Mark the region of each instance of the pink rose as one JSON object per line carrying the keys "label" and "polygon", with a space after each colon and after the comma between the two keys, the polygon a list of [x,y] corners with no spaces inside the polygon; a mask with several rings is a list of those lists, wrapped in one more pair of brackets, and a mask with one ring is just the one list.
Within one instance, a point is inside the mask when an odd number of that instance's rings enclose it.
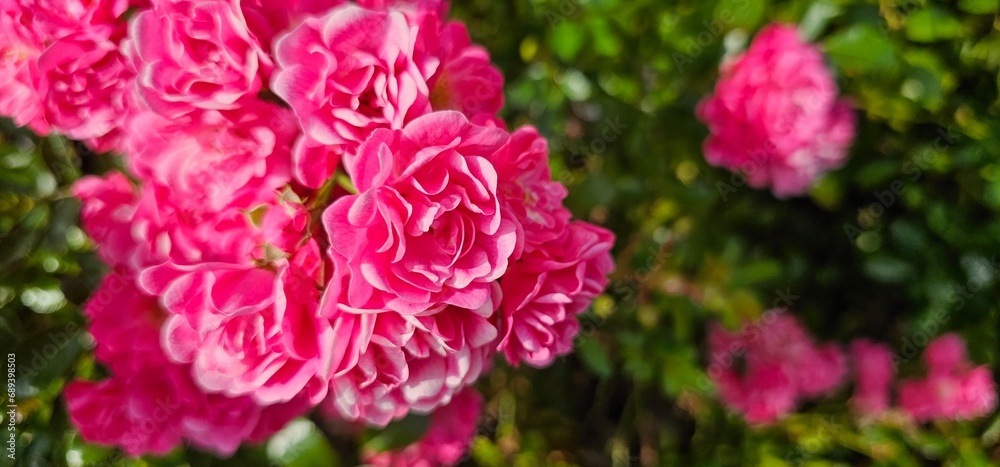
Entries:
{"label": "pink rose", "polygon": [[119,149],[120,130],[126,109],[126,90],[132,82],[132,73],[128,70],[115,42],[83,33],[78,33],[58,40],[49,46],[38,59],[38,71],[40,78],[36,84],[39,94],[44,96],[43,103],[46,118],[54,130],[76,140],[88,142],[94,151],[103,152]]}
{"label": "pink rose", "polygon": [[361,454],[366,464],[378,467],[425,467],[452,466],[459,462],[471,443],[476,433],[476,427],[481,414],[483,402],[482,398],[474,389],[465,389],[448,404],[437,409],[431,414],[428,428],[420,440],[401,449],[381,452],[366,451]]}
{"label": "pink rose", "polygon": [[132,235],[131,222],[136,214],[138,193],[127,178],[120,173],[112,173],[103,178],[92,176],[82,178],[73,185],[74,195],[82,201],[81,222],[83,228],[99,247],[97,251],[103,261],[114,267],[146,262],[144,254],[139,260],[132,259],[140,252]]}
{"label": "pink rose", "polygon": [[[45,136],[51,131],[43,110],[43,95],[39,94],[34,83],[33,76],[37,76],[38,58],[41,54],[41,45],[9,33],[0,36],[0,114],[13,119],[15,124],[27,127],[40,136]],[[6,29],[6,24],[0,24]]]}
{"label": "pink rose", "polygon": [[125,106],[123,89],[127,87],[132,75],[123,65],[117,46],[125,27],[119,18],[131,4],[143,3],[124,0],[9,0],[0,5],[0,30],[4,30],[4,37],[0,39],[0,114],[12,117],[18,125],[27,126],[40,135],[49,134],[51,117],[57,130],[74,139],[85,141],[98,152],[116,149],[117,132]]}
{"label": "pink rose", "polygon": [[399,11],[412,18],[418,23],[423,16],[434,16],[439,18],[443,18],[447,17],[449,8],[449,1],[445,0],[357,0],[356,3],[365,8],[375,10],[386,10],[390,9]]}
{"label": "pink rose", "polygon": [[[179,264],[208,263],[216,262],[241,264],[265,259],[268,249],[290,250],[288,243],[300,241],[305,224],[305,213],[291,205],[279,202],[278,194],[273,193],[270,200],[245,209],[235,208],[213,211],[177,206],[171,188],[151,183],[136,188],[121,174],[113,173],[104,178],[86,177],[74,184],[74,194],[83,201],[82,220],[85,231],[97,242],[102,259],[114,266],[123,266],[135,272],[169,261]],[[248,213],[251,209],[260,216],[261,225],[255,225]]]}
{"label": "pink rose", "polygon": [[156,0],[152,9],[140,13],[130,21],[130,43],[124,47],[137,73],[136,88],[143,102],[151,109],[169,119],[197,110],[213,110],[234,109],[240,107],[244,98],[256,96],[273,65],[260,42],[250,31],[237,0]]}
{"label": "pink rose", "polygon": [[[111,27],[117,27],[121,17],[130,6],[143,6],[147,1],[113,0],[7,0],[10,15],[27,30],[29,30],[33,38],[45,42],[53,41],[83,32],[93,35],[93,31]],[[97,35],[107,36],[105,32]]]}
{"label": "pink rose", "polygon": [[[307,18],[294,29],[277,39],[275,49],[278,68],[272,80],[272,89],[291,106],[313,146],[325,145],[337,147],[328,154],[352,152],[377,128],[401,128],[410,120],[429,111],[427,79],[438,65],[434,59],[414,57],[417,28],[411,28],[403,14],[397,11],[374,11],[347,5],[333,9],[321,17]],[[336,161],[324,163],[331,169],[336,169]],[[316,182],[309,180],[308,186],[316,187]],[[333,172],[317,177],[325,179]]]}
{"label": "pink rose", "polygon": [[449,402],[456,393],[473,382],[490,367],[497,331],[490,319],[501,301],[499,286],[491,287],[490,298],[480,309],[472,310],[451,306],[420,316],[410,316],[389,312],[358,314],[345,309],[337,311],[330,317],[334,327],[333,374],[331,394],[325,407],[333,415],[351,421],[362,421],[373,426],[384,426],[412,411],[426,413]]}
{"label": "pink rose", "polygon": [[249,395],[260,405],[291,401],[304,390],[311,402],[318,402],[326,395],[331,357],[329,343],[334,335],[328,320],[320,318],[316,310],[320,298],[318,278],[323,274],[319,250],[314,242],[309,242],[289,260],[275,260],[268,269],[245,265],[210,263],[186,266],[167,263],[142,271],[139,282],[145,290],[159,297],[168,317],[162,328],[164,351],[174,362],[192,364],[193,378],[204,391],[232,396]]}
{"label": "pink rose", "polygon": [[253,403],[249,397],[233,398],[206,394],[193,383],[188,366],[171,363],[160,348],[156,337],[164,317],[154,298],[142,295],[129,277],[115,272],[109,275],[86,307],[97,348],[96,356],[111,369],[111,377],[101,382],[75,381],[66,388],[66,397],[70,417],[86,441],[121,447],[128,455],[165,454],[185,440],[221,455],[230,455],[246,440],[263,440],[308,407],[303,400],[297,399],[289,403],[264,408]]}
{"label": "pink rose", "polygon": [[851,404],[855,410],[865,415],[876,415],[888,409],[890,405],[891,388],[895,371],[892,353],[887,346],[871,342],[864,339],[860,339],[853,342],[850,347],[850,352],[855,374],[855,393],[851,400]]}
{"label": "pink rose", "polygon": [[593,299],[603,291],[608,281],[607,276],[615,266],[609,253],[614,241],[613,234],[602,228],[580,221],[570,223],[561,236],[529,252],[513,263],[501,281],[504,296],[501,311],[498,317],[503,338],[497,347],[515,367],[521,361],[535,367],[547,367],[556,357],[570,352],[579,327],[577,316],[585,310]]}
{"label": "pink rose", "polygon": [[498,129],[474,126],[458,112],[437,112],[415,120],[403,130],[378,130],[360,147],[356,161],[346,168],[360,193],[338,199],[323,213],[323,222],[330,239],[330,255],[339,274],[344,276],[349,286],[327,291],[326,305],[362,311],[390,309],[405,314],[416,314],[446,304],[471,309],[481,308],[489,299],[490,284],[503,274],[517,242],[515,224],[502,213],[496,172],[487,157],[507,139],[506,133]]}
{"label": "pink rose", "polygon": [[993,412],[997,405],[997,389],[988,366],[973,367],[967,359],[965,345],[961,338],[955,334],[946,334],[929,343],[923,357],[928,369],[927,377],[921,378],[913,378],[900,381],[899,390],[899,406],[918,422],[937,420],[967,420],[977,418]]}
{"label": "pink rose", "polygon": [[563,201],[567,194],[566,188],[561,184],[552,180],[549,165],[548,145],[545,139],[539,135],[534,127],[526,126],[515,131],[505,145],[489,157],[498,172],[500,190],[504,193],[508,208],[514,215],[523,230],[526,246],[529,250],[563,235],[568,225],[571,214],[563,205]]}
{"label": "pink rose", "polygon": [[846,373],[846,358],[836,345],[817,345],[795,317],[783,310],[770,310],[764,314],[758,322],[746,323],[739,332],[730,332],[716,325],[709,332],[710,361],[708,374],[717,385],[721,400],[731,409],[742,414],[749,423],[770,423],[789,413],[803,400],[830,393],[840,385]]}
{"label": "pink rose", "polygon": [[766,424],[778,419],[793,411],[798,404],[799,395],[795,384],[779,363],[766,362],[747,369],[742,376],[732,372],[723,372],[714,378],[718,389],[719,397],[732,409],[742,414],[749,424]]}
{"label": "pink rose", "polygon": [[431,77],[430,84],[431,91],[430,99],[433,110],[459,110],[470,118],[478,114],[494,115],[502,109],[504,103],[503,92],[504,79],[500,71],[492,64],[489,53],[481,46],[472,44],[464,23],[451,22],[444,25],[436,37],[437,43],[434,55],[440,59],[441,65],[437,72]]}
{"label": "pink rose", "polygon": [[850,103],[837,99],[836,83],[824,63],[822,53],[813,45],[803,42],[793,26],[774,24],[761,31],[746,52],[724,65],[714,93],[698,105],[698,117],[707,124],[711,133],[704,146],[706,158],[713,165],[743,172],[752,187],[770,187],[778,198],[804,194],[821,174],[842,165],[854,135],[855,122]]}
{"label": "pink rose", "polygon": [[142,112],[130,118],[126,146],[132,171],[147,181],[161,185],[170,191],[177,205],[199,210],[217,211],[227,207],[248,210],[274,199],[275,193],[290,182],[290,156],[292,143],[298,132],[290,111],[271,104],[253,101],[236,110],[226,111],[208,111],[178,119],[165,119],[152,112]]}
{"label": "pink rose", "polygon": [[330,356],[326,342],[331,334],[330,324],[316,313],[326,267],[315,241],[302,243],[308,215],[301,207],[281,201],[255,207],[255,221],[241,209],[230,209],[225,213],[202,213],[181,210],[159,198],[157,185],[146,185],[138,195],[124,177],[114,175],[106,179],[83,179],[75,188],[84,201],[84,226],[102,247],[100,251],[114,263],[138,274],[144,289],[158,297],[167,314],[161,329],[166,352],[174,362],[189,364],[200,389],[234,396],[248,394],[261,405],[289,401],[305,389],[309,398],[318,402],[327,393]]}

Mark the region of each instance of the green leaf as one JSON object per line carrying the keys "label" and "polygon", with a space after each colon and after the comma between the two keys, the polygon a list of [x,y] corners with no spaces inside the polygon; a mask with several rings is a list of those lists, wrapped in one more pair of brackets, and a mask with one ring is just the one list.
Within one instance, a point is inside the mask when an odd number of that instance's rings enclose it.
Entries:
{"label": "green leaf", "polygon": [[919,42],[931,42],[942,40],[954,39],[960,36],[962,32],[962,25],[957,19],[944,10],[937,8],[931,8],[914,12],[906,21],[906,34],[909,39]]}
{"label": "green leaf", "polygon": [[305,419],[296,419],[289,424],[269,439],[266,445],[266,452],[273,465],[285,467],[335,467],[340,465],[339,458],[326,439],[313,423]]}
{"label": "green leaf", "polygon": [[901,283],[913,277],[915,272],[914,268],[908,263],[899,259],[886,256],[877,256],[866,261],[864,265],[864,270],[869,277],[875,280],[885,283]]}
{"label": "green leaf", "polygon": [[958,0],[959,8],[966,12],[976,14],[987,14],[996,13],[999,8],[1000,10],[1000,0]]}
{"label": "green leaf", "polygon": [[586,30],[579,24],[569,21],[562,21],[553,28],[549,41],[556,55],[565,62],[571,62],[575,60],[579,54],[585,41]]}
{"label": "green leaf", "polygon": [[62,326],[53,326],[26,339],[26,346],[18,350],[17,354],[18,364],[18,378],[17,382],[21,389],[21,394],[30,394],[37,390],[45,387],[51,382],[57,378],[65,376],[76,361],[82,350],[82,343],[80,337],[82,333],[82,326],[75,323],[69,323]]}
{"label": "green leaf", "polygon": [[425,434],[430,422],[430,416],[415,414],[411,414],[401,420],[392,423],[378,433],[364,444],[364,448],[379,452],[396,450],[401,449],[419,440]]}
{"label": "green leaf", "polygon": [[851,26],[831,36],[824,41],[825,50],[833,61],[846,71],[865,74],[890,72],[899,64],[893,48],[882,33],[876,26],[865,23],[859,23]]}
{"label": "green leaf", "polygon": [[592,372],[603,378],[607,378],[611,376],[613,372],[613,364],[607,352],[601,344],[596,340],[591,338],[584,337],[580,339],[577,349],[582,360]]}

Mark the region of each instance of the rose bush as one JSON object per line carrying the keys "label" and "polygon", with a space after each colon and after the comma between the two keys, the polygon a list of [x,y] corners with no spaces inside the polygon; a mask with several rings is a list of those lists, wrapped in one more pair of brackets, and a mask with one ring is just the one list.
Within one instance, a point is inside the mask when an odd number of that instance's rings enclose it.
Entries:
{"label": "rose bush", "polygon": [[15,401],[0,417],[13,426],[16,462],[79,465],[489,465],[991,465],[997,463],[997,232],[989,220],[998,209],[995,6],[991,2],[923,3],[716,1],[679,5],[647,0],[586,2],[447,2],[436,0],[142,0],[11,0],[0,5],[0,115],[0,192],[0,352],[13,362]]}

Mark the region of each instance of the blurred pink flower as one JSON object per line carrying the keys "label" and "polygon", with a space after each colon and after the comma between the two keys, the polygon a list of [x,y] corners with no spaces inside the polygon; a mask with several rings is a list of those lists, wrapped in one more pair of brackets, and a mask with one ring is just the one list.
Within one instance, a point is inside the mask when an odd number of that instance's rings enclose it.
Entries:
{"label": "blurred pink flower", "polygon": [[923,359],[926,363],[930,374],[935,375],[949,374],[955,369],[967,364],[967,356],[965,344],[961,337],[953,332],[940,336],[928,344],[923,355]]}
{"label": "blurred pink flower", "polygon": [[432,467],[456,465],[468,449],[476,432],[476,427],[481,414],[483,402],[482,397],[472,388],[462,391],[448,404],[437,409],[431,414],[428,428],[420,440],[401,449],[381,452],[366,451],[361,454],[365,463],[377,467]]}
{"label": "blurred pink flower", "polygon": [[[202,209],[189,205],[180,207],[175,202],[183,202],[166,186],[150,183],[136,187],[120,173],[112,173],[104,177],[87,176],[74,183],[73,192],[83,203],[81,218],[85,230],[97,244],[102,259],[113,266],[123,266],[136,273],[149,267],[167,262],[190,265],[200,263],[251,264],[266,257],[269,245],[290,253],[288,242],[301,240],[305,222],[304,213],[285,203],[280,203],[278,193],[272,193],[270,200],[248,207],[229,208],[217,211]],[[257,226],[247,212],[251,210],[262,216]]]}
{"label": "blurred pink flower", "polygon": [[415,120],[402,130],[378,130],[359,149],[357,159],[345,167],[360,193],[338,199],[323,213],[323,223],[330,240],[330,252],[337,274],[345,275],[350,284],[338,295],[327,295],[327,305],[347,307],[358,311],[388,309],[407,314],[418,314],[445,304],[471,309],[481,308],[490,298],[490,284],[507,270],[508,260],[518,242],[514,224],[501,210],[501,198],[497,190],[497,173],[487,158],[509,138],[503,130],[472,125],[459,112],[437,112]]}
{"label": "blurred pink flower", "polygon": [[183,118],[167,119],[149,111],[138,113],[129,118],[125,142],[130,168],[136,175],[169,191],[175,205],[198,210],[219,211],[226,207],[250,210],[275,198],[275,193],[286,186],[290,179],[290,163],[292,143],[298,134],[291,112],[275,105],[262,102],[253,102],[231,111],[207,111]]}
{"label": "blurred pink flower", "polygon": [[742,172],[752,187],[769,187],[777,197],[804,195],[820,175],[843,164],[855,130],[854,113],[848,100],[838,100],[836,83],[825,65],[822,53],[816,46],[803,42],[793,25],[773,24],[762,30],[745,53],[724,64],[714,93],[699,104],[697,111],[698,117],[707,124],[711,133],[704,145],[705,158],[713,165]]}
{"label": "blurred pink flower", "polygon": [[920,422],[945,419],[958,420],[974,419],[991,413],[997,407],[997,389],[988,366],[973,367],[966,357],[964,344],[957,334],[947,334],[931,342],[925,352],[923,357],[929,371],[925,378],[913,378],[900,381],[899,392],[899,404],[904,411]]}
{"label": "blurred pink flower", "polygon": [[864,339],[858,339],[851,343],[849,351],[854,373],[855,391],[851,401],[852,407],[858,412],[864,415],[877,415],[887,410],[890,406],[890,402],[893,379],[895,371],[892,352],[887,346]]}
{"label": "blurred pink flower", "polygon": [[501,281],[504,298],[498,319],[502,337],[497,349],[504,354],[508,362],[515,366],[522,362],[534,367],[549,366],[555,358],[570,352],[579,327],[578,317],[604,289],[614,265],[610,253],[614,240],[613,234],[605,229],[580,221],[568,224],[562,235],[526,253],[512,265]]}
{"label": "blurred pink flower", "polygon": [[29,128],[41,137],[47,135],[51,130],[43,111],[43,95],[36,90],[33,77],[38,75],[38,58],[41,54],[41,44],[19,37],[12,33],[0,35],[0,115],[12,118],[15,124]]}
{"label": "blurred pink flower", "polygon": [[35,84],[36,90],[43,98],[43,107],[46,119],[51,125],[53,130],[75,140],[88,142],[90,147],[98,153],[119,149],[123,119],[127,109],[126,94],[134,76],[126,66],[124,58],[118,50],[118,43],[81,32],[60,39],[51,44],[38,58],[38,68],[39,78]]}
{"label": "blurred pink flower", "polygon": [[120,17],[129,6],[141,3],[124,0],[9,0],[0,7],[0,30],[4,31],[4,37],[0,39],[0,114],[10,116],[18,125],[27,126],[42,136],[53,130],[85,143],[96,151],[101,152],[118,149],[119,132],[127,106],[126,91],[133,79],[133,73],[126,67],[118,44],[124,34],[124,23]]}
{"label": "blurred pink flower", "polygon": [[91,36],[102,36],[106,39],[111,29],[115,29],[121,25],[122,16],[129,7],[143,7],[149,2],[145,0],[5,0],[5,6],[0,8],[0,16],[6,14],[18,26],[15,30],[24,35],[29,35],[35,40],[46,43],[81,33]]}
{"label": "blurred pink flower", "polygon": [[126,266],[147,262],[148,254],[143,254],[145,250],[137,247],[137,241],[133,239],[132,222],[136,215],[139,192],[126,177],[120,173],[114,172],[102,178],[93,176],[83,177],[73,185],[72,189],[75,196],[82,201],[81,218],[82,227],[98,246],[97,252],[103,261],[113,267]]}
{"label": "blurred pink flower", "polygon": [[744,415],[749,423],[768,423],[780,418],[793,410],[801,400],[828,394],[840,385],[846,373],[846,358],[836,344],[817,345],[794,316],[783,310],[769,310],[756,322],[746,323],[739,332],[730,332],[716,325],[709,332],[710,363],[707,374],[717,383],[720,398],[731,409]]}

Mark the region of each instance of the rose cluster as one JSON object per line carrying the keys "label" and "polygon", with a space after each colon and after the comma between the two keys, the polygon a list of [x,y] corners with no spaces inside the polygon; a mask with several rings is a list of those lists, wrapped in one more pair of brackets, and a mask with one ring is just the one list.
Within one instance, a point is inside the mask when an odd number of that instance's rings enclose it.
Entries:
{"label": "rose cluster", "polygon": [[835,344],[816,345],[794,316],[783,310],[772,310],[765,313],[758,322],[745,324],[739,331],[733,332],[716,325],[709,332],[710,361],[708,373],[718,387],[719,397],[730,409],[741,414],[751,424],[770,423],[794,411],[801,401],[831,395],[842,385],[850,372],[854,388],[850,404],[857,414],[866,417],[878,417],[892,410],[894,385],[898,412],[917,422],[972,419],[989,414],[998,406],[997,389],[988,366],[974,366],[968,360],[964,342],[956,334],[945,334],[930,342],[924,352],[925,376],[906,378],[893,384],[897,368],[901,363],[887,345],[860,338],[851,343],[846,354]]}
{"label": "rose cluster", "polygon": [[379,464],[409,463],[417,455],[432,465],[457,461],[479,398],[465,394],[500,353],[507,362],[541,367],[571,351],[579,316],[606,286],[614,237],[608,230],[572,218],[563,204],[567,189],[551,179],[546,140],[529,126],[509,132],[496,116],[503,104],[503,78],[484,49],[472,43],[463,24],[447,20],[447,3],[439,0],[11,0],[1,6],[0,112],[41,134],[52,131],[123,156],[127,172],[84,178],[73,189],[83,202],[82,223],[111,271],[86,309],[99,360],[110,372],[105,381],[75,381],[66,392],[71,417],[86,440],[123,447],[130,454],[167,452],[184,441],[221,454],[231,454],[243,441],[264,439],[294,417],[320,405],[329,416],[379,427],[412,413],[439,412],[424,443],[401,454],[400,462],[377,455]]}

